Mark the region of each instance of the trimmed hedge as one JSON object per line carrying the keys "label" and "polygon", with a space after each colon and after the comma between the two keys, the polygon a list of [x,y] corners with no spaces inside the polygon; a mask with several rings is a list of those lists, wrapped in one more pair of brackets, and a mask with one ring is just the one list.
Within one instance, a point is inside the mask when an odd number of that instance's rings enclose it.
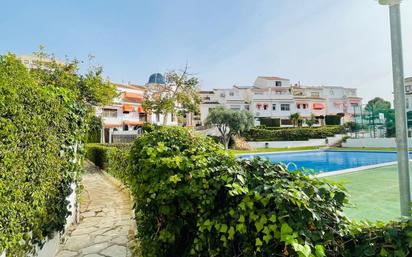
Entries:
{"label": "trimmed hedge", "polygon": [[342,126],[328,126],[324,127],[313,128],[306,127],[278,129],[264,129],[254,128],[245,133],[244,136],[248,141],[294,141],[314,139],[318,139],[322,138],[331,137],[337,134],[345,133],[345,128]]}
{"label": "trimmed hedge", "polygon": [[129,163],[129,155],[131,144],[109,144],[111,145],[103,144],[86,144],[86,155],[85,153],[86,158],[93,162],[98,167],[105,170],[110,174],[122,181],[123,183],[127,184],[128,172],[127,168]]}
{"label": "trimmed hedge", "polygon": [[85,110],[83,105],[79,104],[75,95],[69,90],[53,86],[39,86],[33,79],[25,67],[12,55],[2,55],[0,59],[0,254],[5,251],[8,256],[24,256],[35,249],[34,245],[41,245],[46,237],[52,236],[54,232],[63,230],[68,214],[66,197],[72,193],[70,185],[76,181],[81,170],[82,154],[85,126],[84,122]]}

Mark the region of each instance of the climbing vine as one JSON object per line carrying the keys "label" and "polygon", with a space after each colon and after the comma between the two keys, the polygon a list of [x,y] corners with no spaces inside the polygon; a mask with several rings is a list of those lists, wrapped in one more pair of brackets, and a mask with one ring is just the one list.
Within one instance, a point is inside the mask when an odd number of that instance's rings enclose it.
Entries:
{"label": "climbing vine", "polygon": [[6,251],[8,256],[24,256],[35,249],[35,245],[42,245],[47,237],[51,237],[56,231],[63,231],[68,214],[66,197],[72,193],[71,184],[76,182],[81,171],[83,141],[85,132],[84,119],[86,113],[83,103],[78,101],[78,96],[69,89],[55,85],[39,85],[32,77],[27,69],[11,54],[0,56],[0,207],[0,253]]}

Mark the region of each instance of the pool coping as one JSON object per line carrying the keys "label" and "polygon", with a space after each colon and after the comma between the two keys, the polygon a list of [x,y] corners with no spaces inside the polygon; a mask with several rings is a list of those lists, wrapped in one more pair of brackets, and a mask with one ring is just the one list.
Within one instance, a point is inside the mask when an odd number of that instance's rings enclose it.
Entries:
{"label": "pool coping", "polygon": [[[395,161],[393,162],[388,162],[377,164],[362,166],[359,167],[340,170],[333,171],[329,172],[322,172],[311,176],[319,178],[341,175],[348,174],[360,171],[388,166],[395,165],[399,162]],[[341,150],[329,149],[325,148],[327,149],[319,149],[288,151],[266,152],[259,153],[255,153],[239,154],[235,156],[243,156],[273,154],[291,153],[304,152],[336,151],[336,152],[340,151],[345,152],[367,152],[390,153],[398,153],[395,151],[390,151],[368,150]],[[409,161],[412,162],[412,160]]]}

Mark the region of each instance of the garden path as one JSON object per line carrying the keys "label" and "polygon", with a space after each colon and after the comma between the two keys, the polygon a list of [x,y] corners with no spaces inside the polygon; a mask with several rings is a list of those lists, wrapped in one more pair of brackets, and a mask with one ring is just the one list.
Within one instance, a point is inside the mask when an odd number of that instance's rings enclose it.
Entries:
{"label": "garden path", "polygon": [[131,199],[127,190],[112,178],[99,171],[99,169],[90,162],[85,161],[85,167],[86,173],[83,177],[82,184],[84,188],[81,195],[80,220],[78,224],[71,227],[61,244],[56,257],[72,257],[76,256],[87,257],[125,257],[132,256],[132,250],[134,234],[134,221],[132,217],[132,204]]}

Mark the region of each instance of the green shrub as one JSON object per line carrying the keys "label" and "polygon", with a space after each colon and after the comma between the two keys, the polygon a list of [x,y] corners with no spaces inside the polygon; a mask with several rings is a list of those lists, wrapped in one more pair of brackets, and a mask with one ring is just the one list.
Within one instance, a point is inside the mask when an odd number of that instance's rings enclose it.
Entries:
{"label": "green shrub", "polygon": [[77,180],[78,175],[81,170],[85,111],[84,106],[77,101],[76,96],[68,90],[54,86],[40,86],[35,82],[26,69],[13,55],[2,55],[0,59],[0,253],[7,252],[7,256],[25,256],[34,249],[34,245],[41,245],[45,238],[54,234],[54,232],[63,230],[68,214],[66,197],[72,193],[70,185]]}
{"label": "green shrub", "polygon": [[318,139],[322,138],[331,137],[337,134],[346,132],[343,126],[327,126],[325,127],[311,127],[313,128],[306,127],[296,128],[274,129],[269,128],[263,129],[258,129],[254,128],[245,133],[244,136],[248,141],[293,141],[313,139]]}
{"label": "green shrub", "polygon": [[86,152],[85,157],[92,162],[97,166],[102,169],[106,169],[108,166],[110,152],[114,150],[114,148],[107,145],[101,144],[86,144],[85,148]]}
{"label": "green shrub", "polygon": [[220,146],[209,139],[194,136],[186,129],[176,128],[163,128],[144,135],[135,142],[131,151],[129,184],[136,203],[136,216],[138,236],[142,256],[146,257],[223,256],[272,256],[276,253],[287,253],[291,256],[309,256],[300,254],[310,251],[317,256],[324,256],[323,252],[334,252],[338,246],[332,241],[340,237],[339,233],[346,227],[345,218],[341,213],[347,195],[337,186],[296,173],[289,173],[281,166],[274,165],[266,161],[256,160],[249,162],[240,162],[229,156]]}
{"label": "green shrub", "polygon": [[85,140],[86,143],[99,143],[101,139],[101,135],[102,129],[103,126],[101,117],[99,117],[93,116],[89,118],[87,123],[88,127]]}
{"label": "green shrub", "polygon": [[[131,152],[131,166],[129,184],[136,203],[136,217],[138,236],[141,248],[142,256],[149,257],[178,257],[189,256],[197,230],[199,217],[219,207],[215,200],[225,196],[223,193],[226,180],[230,180],[230,172],[237,167],[235,160],[224,150],[222,146],[215,143],[209,138],[196,137],[187,129],[176,127],[162,128],[145,134],[134,142]],[[225,204],[223,197],[219,204]]]}
{"label": "green shrub", "polygon": [[109,144],[111,145],[103,144],[86,144],[86,152],[85,157],[93,163],[100,168],[106,170],[110,174],[122,181],[123,183],[127,184],[128,172],[127,168],[129,163],[129,155],[131,144]]}
{"label": "green shrub", "polygon": [[341,125],[341,117],[343,116],[337,115],[326,115],[325,118],[325,124],[328,125]]}

